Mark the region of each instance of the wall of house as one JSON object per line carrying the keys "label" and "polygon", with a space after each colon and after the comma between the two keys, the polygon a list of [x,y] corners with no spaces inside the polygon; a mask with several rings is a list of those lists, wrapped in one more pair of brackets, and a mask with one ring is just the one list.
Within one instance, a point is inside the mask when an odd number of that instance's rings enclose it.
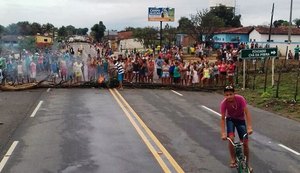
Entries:
{"label": "wall of house", "polygon": [[265,47],[267,43],[268,45],[269,43],[270,47],[278,47],[279,52],[281,56],[286,56],[287,45],[290,51],[291,49],[293,53],[294,52],[294,48],[298,45],[300,45],[300,35],[292,35],[291,38],[292,43],[289,46],[288,43],[286,42],[288,39],[288,35],[271,35],[271,42],[267,42],[269,37],[267,34],[261,34],[259,33],[255,30],[254,30],[250,33],[249,38],[249,46],[252,41],[253,41],[258,43],[259,47]]}
{"label": "wall of house", "polygon": [[46,43],[51,44],[52,42],[52,38],[51,37],[37,36],[36,37],[36,43]]}
{"label": "wall of house", "polygon": [[237,42],[238,40],[239,37],[239,41],[242,42],[248,42],[249,38],[249,35],[247,34],[215,34],[213,38],[215,42],[223,42],[221,43],[228,42]]}
{"label": "wall of house", "polygon": [[121,40],[118,46],[118,49],[120,53],[121,51],[121,47],[124,52],[127,48],[129,51],[129,49],[133,50],[132,49],[136,48],[137,50],[144,49],[144,48],[143,44],[142,44],[134,39],[123,39],[125,40]]}

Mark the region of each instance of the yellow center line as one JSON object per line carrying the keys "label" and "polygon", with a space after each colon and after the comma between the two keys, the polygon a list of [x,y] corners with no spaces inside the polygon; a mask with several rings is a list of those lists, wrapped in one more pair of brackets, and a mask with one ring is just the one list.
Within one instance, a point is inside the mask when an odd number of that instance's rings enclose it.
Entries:
{"label": "yellow center line", "polygon": [[140,117],[132,108],[127,102],[115,88],[114,90],[121,99],[126,106],[135,117],[141,125],[145,130],[150,137],[158,147],[163,153],[172,165],[177,172],[180,173],[184,173],[184,171],[183,170],[171,155],[165,148],[153,133],[142,120]]}
{"label": "yellow center line", "polygon": [[138,133],[141,137],[144,142],[154,156],[157,161],[163,170],[163,171],[167,173],[171,173],[171,171],[170,170],[154,148],[150,142],[140,128],[131,116],[124,106],[111,89],[109,89],[109,90],[117,102],[120,106],[122,110],[123,110],[125,114],[128,118]]}

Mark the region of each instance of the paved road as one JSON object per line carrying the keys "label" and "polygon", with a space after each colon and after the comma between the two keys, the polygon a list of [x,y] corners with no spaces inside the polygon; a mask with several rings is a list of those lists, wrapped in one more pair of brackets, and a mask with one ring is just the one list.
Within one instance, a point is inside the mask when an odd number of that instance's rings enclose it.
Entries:
{"label": "paved road", "polygon": [[59,89],[46,92],[36,101],[43,100],[42,104],[33,118],[27,118],[14,134],[11,142],[18,141],[17,146],[9,159],[2,172],[13,173],[48,173],[52,172],[73,173],[77,173],[88,172],[92,173],[105,172],[146,172],[163,172],[152,155],[139,137],[119,106],[108,90],[98,90],[94,89],[80,90],[69,90]]}
{"label": "paved road", "polygon": [[[1,112],[1,117],[5,117],[9,114],[10,120],[3,119],[6,124],[0,128],[2,133],[6,128],[16,130],[6,131],[7,136],[1,136],[5,141],[9,141],[7,146],[2,148],[2,158],[14,141],[16,146],[12,153],[7,154],[8,158],[2,172],[13,173],[25,172],[38,173],[62,172],[66,173],[89,172],[93,173],[104,172],[138,172],[155,173],[167,170],[176,171],[169,159],[168,152],[185,172],[236,172],[228,167],[228,155],[226,142],[220,140],[219,127],[219,116],[207,108],[218,111],[218,103],[223,97],[215,93],[185,92],[175,93],[169,90],[124,90],[119,93],[128,101],[128,106],[115,91],[92,89],[55,89],[48,92],[44,89],[24,92],[1,92],[1,98],[7,98],[0,102],[8,105],[4,109],[6,113]],[[277,144],[282,144],[299,152],[299,123],[250,107],[250,111],[253,115],[253,123],[255,132],[251,138],[251,145],[252,164],[256,172],[284,172],[297,173],[300,169],[300,156],[283,148]],[[138,120],[135,114],[136,112],[159,140],[155,140]],[[30,117],[41,100],[42,102],[34,117]],[[163,145],[167,151],[159,146],[158,141]],[[14,107],[8,103],[19,105]],[[17,122],[11,122],[15,117]],[[130,110],[131,106],[135,112]],[[162,168],[165,163],[166,168]]]}
{"label": "paved road", "polygon": [[[217,112],[219,103],[222,99],[221,95],[214,93],[188,92],[181,92],[178,95],[170,91],[150,90],[123,90],[121,93],[148,125],[163,142],[166,147],[176,158],[186,172],[231,172],[227,167],[228,163],[228,156],[226,143],[220,140],[219,122],[220,118],[215,112],[208,110],[210,108]],[[253,116],[254,133],[251,137],[251,144],[250,142],[252,164],[256,172],[299,172],[300,168],[300,156],[283,148],[278,144],[282,144],[299,152],[300,148],[299,144],[300,138],[300,124],[291,120],[280,117],[279,116],[250,106],[250,110]]]}

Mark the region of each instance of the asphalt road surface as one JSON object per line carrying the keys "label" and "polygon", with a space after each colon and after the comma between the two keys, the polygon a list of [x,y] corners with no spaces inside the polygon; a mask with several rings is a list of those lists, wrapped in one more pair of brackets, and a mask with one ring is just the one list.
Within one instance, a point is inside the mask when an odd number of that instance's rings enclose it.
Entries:
{"label": "asphalt road surface", "polygon": [[[200,173],[213,172],[237,172],[229,167],[229,155],[227,149],[227,142],[221,140],[220,136],[218,108],[223,96],[216,93],[190,92],[163,90],[132,90],[126,89],[121,91],[101,89],[41,89],[32,91],[12,92],[0,92],[1,120],[5,124],[0,126],[1,148],[1,155],[0,172],[7,173],[106,173],[135,173],[186,172]],[[250,138],[251,164],[256,172],[269,173],[298,173],[300,169],[300,132],[300,123],[255,108],[249,107],[253,117],[254,134]]]}

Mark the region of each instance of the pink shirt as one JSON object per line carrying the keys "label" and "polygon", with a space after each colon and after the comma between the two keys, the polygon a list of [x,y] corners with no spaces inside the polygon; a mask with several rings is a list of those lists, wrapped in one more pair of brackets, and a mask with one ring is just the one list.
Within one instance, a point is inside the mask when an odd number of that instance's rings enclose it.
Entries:
{"label": "pink shirt", "polygon": [[226,99],[224,99],[221,103],[221,111],[222,115],[224,112],[225,116],[226,117],[230,117],[235,119],[244,120],[245,120],[244,108],[246,107],[246,101],[244,97],[236,94],[234,97],[235,101],[236,104],[232,105],[232,104],[226,101]]}

